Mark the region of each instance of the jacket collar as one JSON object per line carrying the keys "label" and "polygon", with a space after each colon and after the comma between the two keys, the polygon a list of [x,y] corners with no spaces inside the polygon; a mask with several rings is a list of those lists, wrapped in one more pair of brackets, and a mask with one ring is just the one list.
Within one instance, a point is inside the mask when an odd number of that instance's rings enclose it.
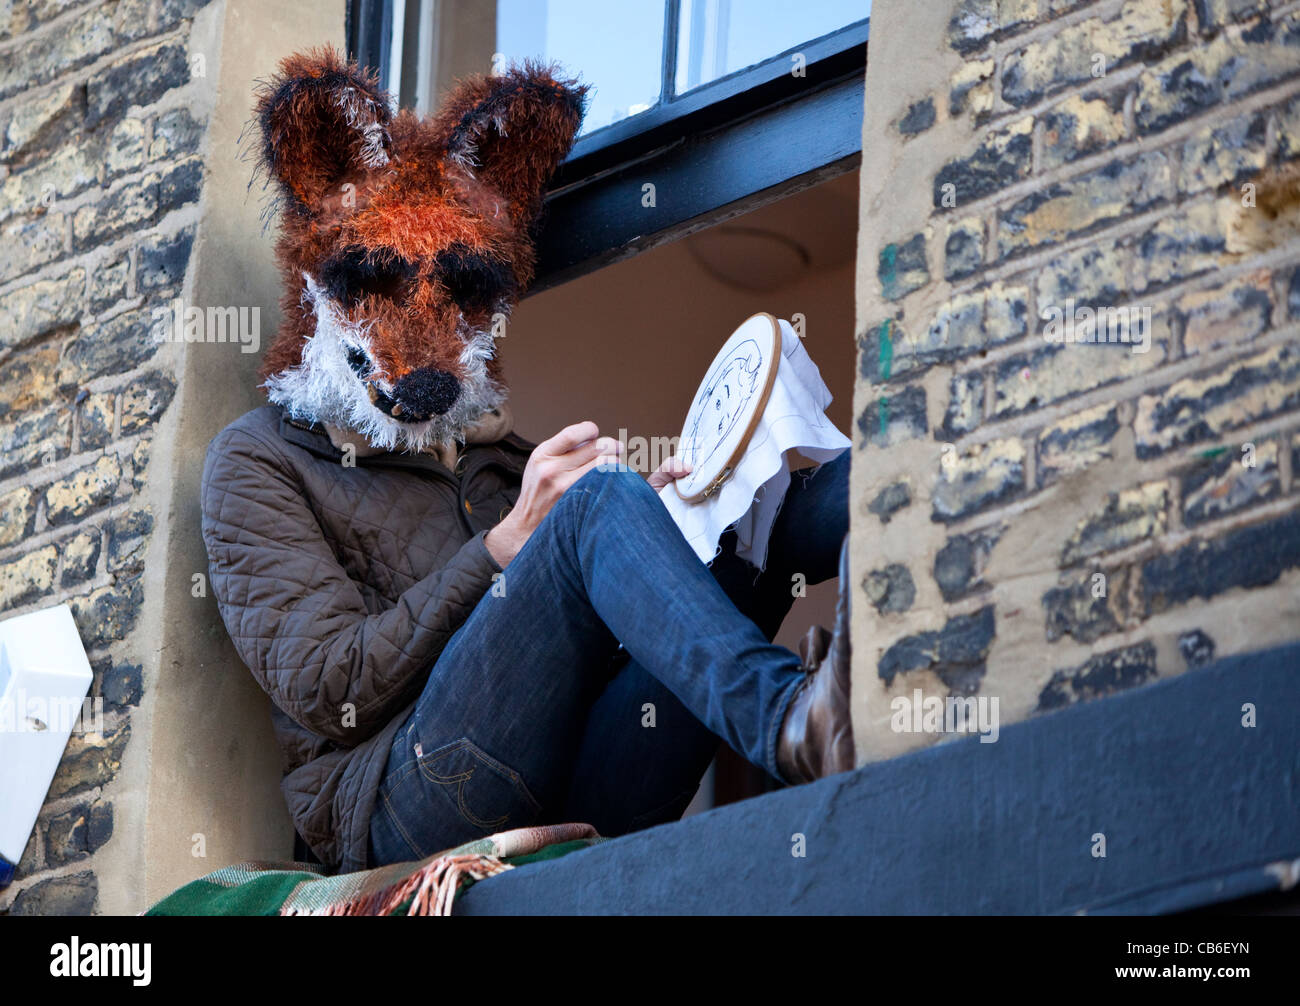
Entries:
{"label": "jacket collar", "polygon": [[[407,453],[394,451],[358,452],[355,461],[358,466],[373,466],[377,465],[438,471],[449,476],[464,475],[472,464],[476,468],[484,464],[494,464],[521,473],[535,445],[512,432],[494,443],[481,445],[468,445],[461,455],[462,460],[457,464],[458,472],[453,472],[432,455]],[[323,425],[291,417],[281,406],[273,405],[280,412],[279,433],[284,439],[318,456],[337,462],[342,458],[342,452],[335,446]]]}

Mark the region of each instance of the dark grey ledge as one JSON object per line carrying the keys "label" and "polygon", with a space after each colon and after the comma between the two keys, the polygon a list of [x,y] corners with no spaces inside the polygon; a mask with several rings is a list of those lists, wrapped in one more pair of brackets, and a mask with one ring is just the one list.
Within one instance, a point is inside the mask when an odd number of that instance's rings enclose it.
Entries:
{"label": "dark grey ledge", "polygon": [[[1115,696],[1074,706],[1003,728],[997,743],[957,740],[801,787],[790,788],[601,844],[555,861],[528,865],[472,887],[457,905],[457,914],[790,914],[823,913],[1023,914],[1175,912],[1294,887],[1300,876],[1300,643],[1233,658]],[[792,856],[794,834],[805,835],[806,857]],[[1106,835],[1106,858],[1092,855],[1096,833]],[[1242,726],[1245,703],[1255,707],[1256,727]]]}

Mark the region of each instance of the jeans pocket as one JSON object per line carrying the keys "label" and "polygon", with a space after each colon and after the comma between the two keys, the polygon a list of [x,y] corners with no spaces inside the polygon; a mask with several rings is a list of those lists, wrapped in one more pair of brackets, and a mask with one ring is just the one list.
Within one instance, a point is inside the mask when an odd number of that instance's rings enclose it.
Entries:
{"label": "jeans pocket", "polygon": [[519,773],[484,751],[466,737],[417,756],[418,772],[450,802],[465,821],[486,834],[530,824],[539,816],[541,809]]}

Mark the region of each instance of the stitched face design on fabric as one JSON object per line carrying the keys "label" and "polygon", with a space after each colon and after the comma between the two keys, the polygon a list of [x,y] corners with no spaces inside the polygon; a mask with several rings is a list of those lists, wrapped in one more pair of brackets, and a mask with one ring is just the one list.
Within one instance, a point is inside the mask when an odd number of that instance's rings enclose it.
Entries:
{"label": "stitched face design on fabric", "polygon": [[462,437],[464,429],[504,401],[507,391],[495,350],[494,324],[505,318],[533,275],[535,255],[532,239],[547,181],[571,147],[584,113],[586,87],[554,77],[555,69],[528,62],[501,75],[463,79],[436,114],[422,121],[407,109],[394,114],[374,77],[327,48],[289,56],[259,91],[255,112],[260,134],[259,164],[278,188],[281,229],[276,251],[285,284],[284,321],[262,363],[268,398],[299,418],[353,429],[377,447],[414,451]]}
{"label": "stitched face design on fabric", "polygon": [[738,344],[723,360],[716,363],[698,397],[703,406],[697,413],[687,438],[687,461],[697,467],[706,465],[734,429],[758,390],[758,383],[762,362],[761,351],[757,342],[748,339]]}

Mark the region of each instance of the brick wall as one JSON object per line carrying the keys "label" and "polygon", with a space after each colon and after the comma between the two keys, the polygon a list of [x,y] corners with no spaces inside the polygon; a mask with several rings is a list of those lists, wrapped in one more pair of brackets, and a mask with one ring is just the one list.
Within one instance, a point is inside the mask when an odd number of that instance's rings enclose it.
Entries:
{"label": "brick wall", "polygon": [[115,783],[145,691],[149,648],[137,628],[144,603],[144,555],[160,516],[145,497],[156,433],[177,390],[173,357],[151,337],[152,309],[182,295],[191,254],[204,169],[202,154],[211,95],[207,65],[216,55],[192,43],[203,0],[124,0],[82,3],[32,0],[0,7],[0,409],[0,618],[66,601],[71,605],[95,673],[92,695],[103,699],[103,732],[74,734],[11,889],[0,893],[0,913],[87,913],[97,907],[97,853],[109,843],[140,842],[139,829],[123,828]]}
{"label": "brick wall", "polygon": [[[859,330],[854,524],[856,733],[863,758],[882,757],[935,739],[891,727],[891,702],[900,696],[997,696],[1003,722],[1040,714],[1300,635],[1300,71],[1300,4],[1247,0],[966,0],[920,5],[883,0],[875,5],[867,86],[858,300]],[[1086,338],[1089,311],[1116,319],[1150,311],[1149,344],[1060,341],[1068,317]]]}

